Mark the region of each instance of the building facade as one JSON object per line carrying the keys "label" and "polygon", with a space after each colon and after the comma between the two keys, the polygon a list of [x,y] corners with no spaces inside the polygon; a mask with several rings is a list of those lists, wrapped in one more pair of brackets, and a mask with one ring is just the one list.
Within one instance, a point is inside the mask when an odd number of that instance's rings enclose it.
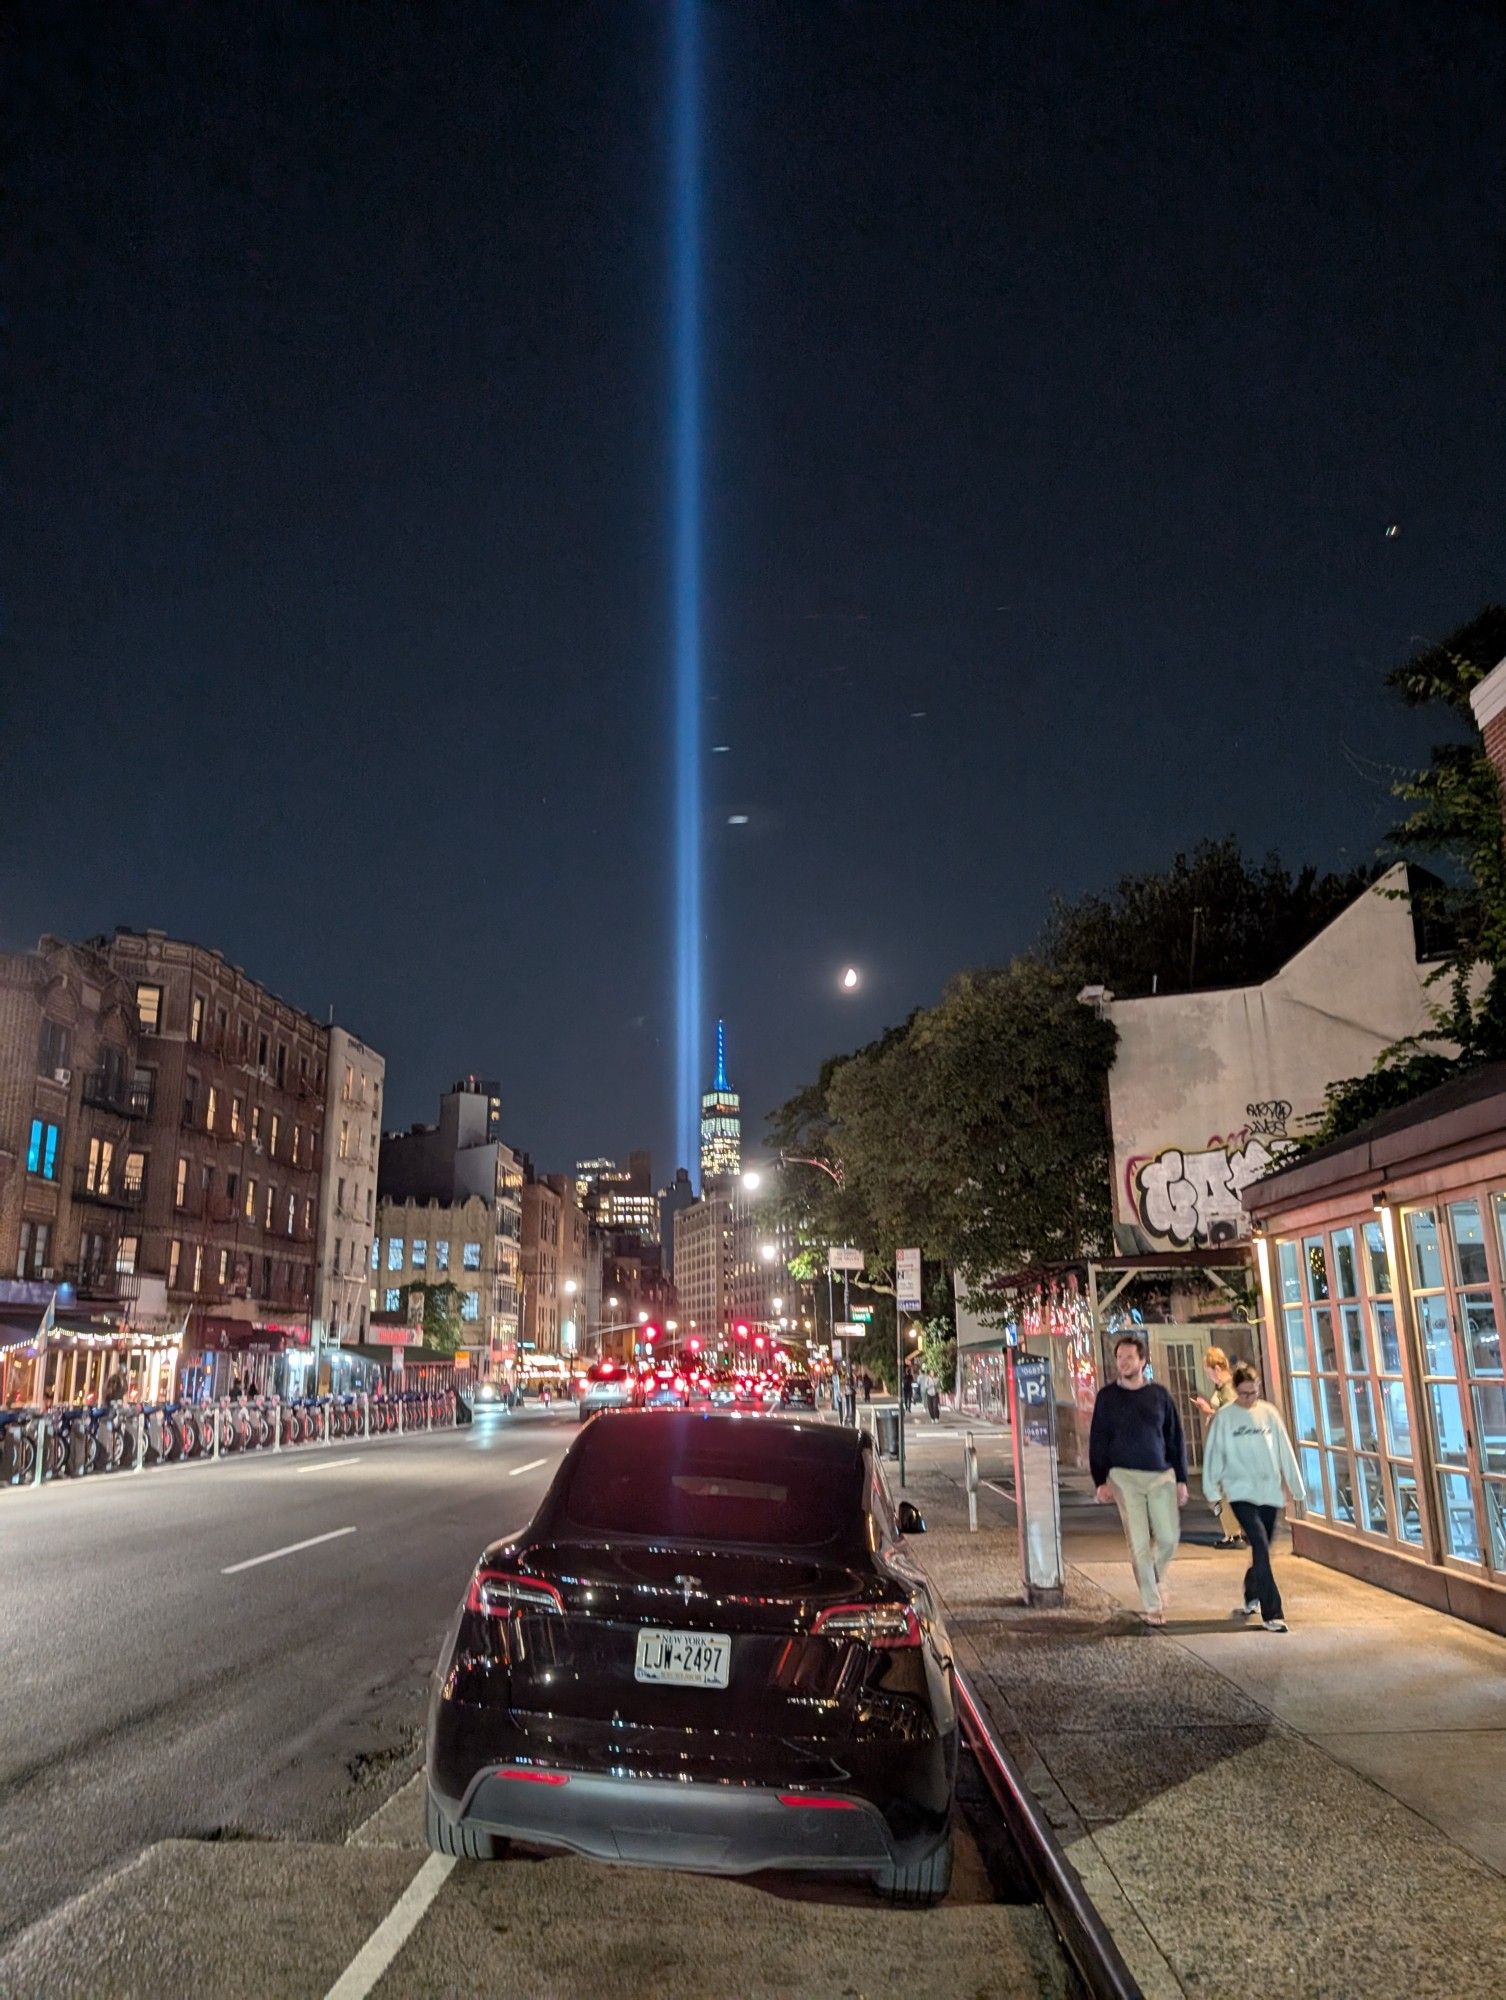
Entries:
{"label": "building facade", "polygon": [[522,1300],[520,1345],[525,1355],[558,1355],[561,1350],[560,1332],[564,1274],[562,1250],[562,1204],[560,1192],[547,1177],[533,1177],[526,1167],[522,1193],[521,1278]]}
{"label": "building facade", "polygon": [[681,1332],[687,1339],[692,1333],[701,1339],[703,1351],[729,1346],[732,1322],[730,1278],[733,1232],[732,1200],[729,1192],[713,1192],[679,1211],[674,1218],[674,1286]]}
{"label": "building facade", "polygon": [[621,1167],[613,1160],[602,1158],[577,1163],[575,1179],[575,1197],[590,1222],[609,1235],[627,1235],[656,1244],[660,1239],[659,1205],[652,1189],[651,1156],[647,1150],[635,1150],[629,1153],[627,1167]]}
{"label": "building facade", "polygon": [[[476,1338],[464,1345],[469,1364],[487,1376],[501,1376],[515,1369],[519,1354],[523,1167],[521,1158],[500,1137],[500,1095],[494,1082],[466,1076],[441,1098],[439,1122],[382,1138],[378,1174],[378,1205],[433,1201],[449,1208],[476,1198],[487,1205],[492,1225],[480,1233],[495,1264],[495,1276],[481,1291]],[[382,1263],[375,1288],[384,1294],[391,1289],[389,1264]],[[384,1259],[401,1232],[384,1226],[381,1253]]]}
{"label": "building facade", "polygon": [[232,1373],[295,1394],[303,1388],[309,1358],[326,1092],[327,1032],[215,951],[156,932],[119,931],[90,945],[130,991],[135,1017],[136,1057],[129,1083],[133,1102],[146,1108],[134,1122],[129,1170],[140,1192],[134,1253],[138,1270],[164,1280],[171,1315],[184,1326],[184,1389],[222,1388]]}
{"label": "building facade", "polygon": [[729,1186],[741,1173],[740,1099],[729,1083],[726,1067],[724,1022],[718,1019],[716,1031],[716,1071],[711,1088],[702,1096],[700,1130],[700,1168],[702,1193]]}
{"label": "building facade", "polygon": [[366,1341],[370,1318],[370,1263],[376,1224],[375,1206],[386,1060],[344,1028],[332,1025],[327,1031],[325,1133],[318,1212],[313,1307],[313,1342],[315,1349],[356,1345]]}
{"label": "building facade", "polygon": [[503,1374],[513,1365],[510,1357],[504,1366],[500,1351],[517,1348],[517,1243],[503,1228],[504,1211],[498,1202],[476,1194],[445,1201],[436,1198],[380,1199],[377,1204],[377,1233],[371,1247],[370,1302],[373,1314],[402,1316],[409,1325],[423,1325],[425,1294],[452,1287],[461,1327],[460,1351],[477,1378]]}

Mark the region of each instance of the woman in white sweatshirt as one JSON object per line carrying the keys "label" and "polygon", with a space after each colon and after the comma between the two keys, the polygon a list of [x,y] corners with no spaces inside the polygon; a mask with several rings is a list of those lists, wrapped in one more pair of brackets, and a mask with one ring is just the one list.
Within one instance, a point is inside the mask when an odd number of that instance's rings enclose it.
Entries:
{"label": "woman in white sweatshirt", "polygon": [[1277,1409],[1260,1397],[1260,1381],[1253,1368],[1241,1363],[1232,1373],[1236,1400],[1218,1411],[1207,1431],[1202,1471],[1205,1494],[1216,1509],[1222,1499],[1230,1503],[1250,1544],[1251,1562],[1244,1579],[1243,1603],[1235,1615],[1247,1618],[1260,1616],[1267,1631],[1283,1633],[1288,1630],[1270,1560],[1270,1546],[1285,1488],[1291,1512],[1300,1516],[1307,1511],[1300,1469],[1289,1435]]}

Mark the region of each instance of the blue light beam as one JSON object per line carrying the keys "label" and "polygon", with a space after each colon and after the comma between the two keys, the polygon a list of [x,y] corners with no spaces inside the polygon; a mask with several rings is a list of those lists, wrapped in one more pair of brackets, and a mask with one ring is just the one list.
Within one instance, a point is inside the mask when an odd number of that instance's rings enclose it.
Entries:
{"label": "blue light beam", "polygon": [[673,559],[674,753],[675,758],[676,1132],[679,1162],[693,1169],[697,1161],[703,982],[701,718],[702,698],[701,572],[701,477],[700,224],[701,134],[699,31],[696,0],[674,0],[671,56],[672,84],[670,283]]}

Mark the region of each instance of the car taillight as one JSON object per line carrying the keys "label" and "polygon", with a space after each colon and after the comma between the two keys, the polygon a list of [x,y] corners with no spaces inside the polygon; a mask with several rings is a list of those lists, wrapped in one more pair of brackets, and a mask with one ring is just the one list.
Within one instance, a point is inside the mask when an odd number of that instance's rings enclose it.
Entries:
{"label": "car taillight", "polygon": [[812,1635],[852,1640],[875,1648],[894,1649],[917,1647],[921,1644],[920,1624],[914,1608],[907,1604],[865,1604],[855,1603],[829,1607],[818,1615],[812,1627]]}
{"label": "car taillight", "polygon": [[506,1767],[498,1770],[495,1775],[498,1779],[510,1781],[531,1783],[554,1787],[565,1786],[569,1781],[568,1774],[539,1770],[514,1767]]}
{"label": "car taillight", "polygon": [[466,1609],[484,1616],[510,1618],[526,1615],[562,1615],[564,1607],[560,1593],[551,1583],[483,1567],[477,1569],[471,1580],[466,1599]]}
{"label": "car taillight", "polygon": [[856,1802],[839,1796],[782,1792],[777,1794],[778,1802],[787,1808],[833,1810],[860,1810]]}

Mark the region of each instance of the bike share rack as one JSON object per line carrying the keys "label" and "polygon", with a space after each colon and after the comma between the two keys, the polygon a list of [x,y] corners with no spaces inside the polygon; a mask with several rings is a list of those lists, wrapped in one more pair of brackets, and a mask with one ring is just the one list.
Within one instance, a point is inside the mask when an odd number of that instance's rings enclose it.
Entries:
{"label": "bike share rack", "polygon": [[[331,1445],[337,1437],[354,1441],[454,1426],[457,1391],[408,1391],[395,1396],[372,1397],[369,1393],[302,1399],[221,1399],[205,1404],[124,1404],[13,1412],[5,1434],[16,1441],[10,1455],[14,1466],[0,1484],[37,1487],[58,1478],[79,1479],[108,1471],[134,1475],[165,1463],[215,1462],[264,1450],[274,1454],[306,1444]],[[61,1447],[63,1455],[55,1468],[48,1463]]]}

